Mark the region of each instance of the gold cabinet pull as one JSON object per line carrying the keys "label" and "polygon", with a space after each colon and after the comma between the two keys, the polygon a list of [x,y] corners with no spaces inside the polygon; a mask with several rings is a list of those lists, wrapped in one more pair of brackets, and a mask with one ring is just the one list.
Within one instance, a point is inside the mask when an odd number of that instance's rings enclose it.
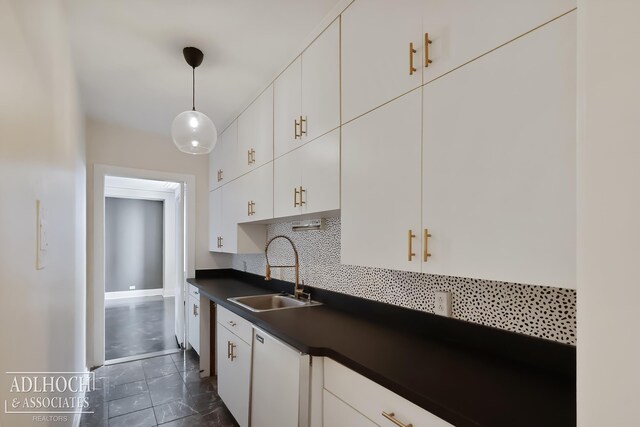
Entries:
{"label": "gold cabinet pull", "polygon": [[305,204],[307,203],[303,200],[303,193],[307,192],[305,191],[301,185],[299,188],[300,200],[299,205],[301,206]]}
{"label": "gold cabinet pull", "polygon": [[234,343],[230,343],[230,360],[233,361],[237,356],[234,352],[234,350],[236,346]]}
{"label": "gold cabinet pull", "polygon": [[247,204],[247,215],[250,216],[251,214],[251,208],[250,201],[248,201]]}
{"label": "gold cabinet pull", "polygon": [[428,250],[428,240],[431,236],[430,232],[429,234],[427,227],[424,230],[424,237],[423,242],[424,240],[423,246],[424,244],[423,255],[423,261],[426,262],[428,261],[428,257],[432,256],[431,255]]}
{"label": "gold cabinet pull", "polygon": [[298,205],[297,197],[298,195],[298,188],[294,188],[294,207],[297,207]]}
{"label": "gold cabinet pull", "polygon": [[412,258],[416,255],[413,251],[412,246],[412,239],[416,237],[414,233],[413,235],[412,229],[408,230],[408,261],[412,261]]}
{"label": "gold cabinet pull", "polygon": [[395,416],[394,412],[390,412],[388,413],[384,411],[383,410],[381,414],[385,417],[385,418],[389,420],[397,426],[400,427],[413,427],[412,424],[405,424],[398,420]]}
{"label": "gold cabinet pull", "polygon": [[220,170],[218,170],[217,175],[217,181],[220,182],[223,178],[223,172],[220,168]]}
{"label": "gold cabinet pull", "polygon": [[416,52],[415,48],[414,50],[413,42],[409,42],[409,74],[412,75],[418,70],[414,67],[414,55]]}
{"label": "gold cabinet pull", "polygon": [[220,240],[220,248],[224,247],[223,246],[223,238],[221,235]]}
{"label": "gold cabinet pull", "polygon": [[428,67],[432,62],[429,58],[429,46],[432,42],[429,38],[428,33],[425,33],[424,49],[425,59],[425,67]]}
{"label": "gold cabinet pull", "polygon": [[294,121],[294,139],[297,139],[302,136],[298,134],[298,128],[299,124],[297,120],[295,118]]}
{"label": "gold cabinet pull", "polygon": [[231,327],[235,327],[236,325],[237,324],[233,321],[229,320],[228,323]]}
{"label": "gold cabinet pull", "polygon": [[228,346],[227,348],[228,352],[227,354],[228,360],[231,356],[231,343],[232,342],[228,341]]}
{"label": "gold cabinet pull", "polygon": [[[302,115],[300,117],[300,138],[302,138],[302,135],[307,135],[307,128],[306,123],[307,125],[307,119],[305,115],[304,119]],[[303,123],[305,124],[304,129],[303,131]]]}
{"label": "gold cabinet pull", "polygon": [[256,164],[255,163],[255,151],[252,147],[252,149],[248,150],[247,155],[248,165]]}
{"label": "gold cabinet pull", "polygon": [[255,212],[254,206],[255,208],[255,202],[251,201],[250,202],[250,215],[254,215],[255,213]]}

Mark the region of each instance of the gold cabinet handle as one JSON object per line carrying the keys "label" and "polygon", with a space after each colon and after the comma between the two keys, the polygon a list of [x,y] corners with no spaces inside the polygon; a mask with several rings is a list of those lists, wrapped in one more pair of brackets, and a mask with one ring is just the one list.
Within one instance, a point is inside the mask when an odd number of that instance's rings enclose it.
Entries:
{"label": "gold cabinet handle", "polygon": [[414,75],[412,74],[418,70],[414,67],[414,55],[417,51],[414,49],[413,42],[409,42],[409,75]]}
{"label": "gold cabinet handle", "polygon": [[234,350],[236,346],[235,344],[230,342],[230,360],[233,361],[237,356],[238,355],[234,354]]}
{"label": "gold cabinet handle", "polygon": [[220,168],[220,170],[218,170],[217,175],[217,181],[220,182],[223,178],[223,172]]}
{"label": "gold cabinet handle", "polygon": [[251,201],[249,203],[249,215],[252,216],[255,214],[255,208],[254,210],[255,204],[255,202]]}
{"label": "gold cabinet handle", "polygon": [[198,316],[198,308],[196,304],[194,304],[193,307],[193,314],[194,316]]}
{"label": "gold cabinet handle", "polygon": [[[302,140],[302,135],[307,135],[307,128],[306,123],[307,125],[307,119],[305,115],[304,119],[302,115],[300,117],[300,137]],[[304,129],[303,131],[303,123],[305,124]]]}
{"label": "gold cabinet handle", "polygon": [[253,148],[247,151],[247,157],[248,165],[251,165],[255,163],[255,151]]}
{"label": "gold cabinet handle", "polygon": [[400,427],[413,427],[412,424],[405,424],[398,420],[395,416],[394,412],[390,412],[388,413],[382,410],[382,414],[385,418],[389,420],[397,426]]}
{"label": "gold cabinet handle", "polygon": [[412,258],[416,255],[413,251],[412,246],[412,239],[416,237],[414,233],[413,235],[412,229],[408,230],[408,261],[412,261]]}
{"label": "gold cabinet handle", "polygon": [[303,200],[303,193],[307,192],[305,191],[301,185],[299,188],[300,200],[299,205],[301,206],[305,204],[307,203]]}
{"label": "gold cabinet handle", "polygon": [[231,356],[231,343],[232,342],[228,341],[228,345],[227,350],[228,351],[227,356],[229,360]]}
{"label": "gold cabinet handle", "polygon": [[423,261],[426,262],[428,261],[428,257],[432,256],[431,255],[428,250],[428,240],[431,236],[430,232],[429,234],[427,227],[424,230],[424,236],[423,243],[424,247],[423,252]]}
{"label": "gold cabinet handle", "polygon": [[432,62],[429,58],[429,46],[432,42],[429,38],[428,33],[425,33],[424,49],[425,59],[425,67],[428,67]]}
{"label": "gold cabinet handle", "polygon": [[298,205],[297,197],[298,195],[298,189],[296,188],[294,188],[294,207],[297,207]]}
{"label": "gold cabinet handle", "polygon": [[233,321],[229,320],[228,323],[231,327],[235,327],[236,325],[237,324]]}
{"label": "gold cabinet handle", "polygon": [[299,124],[297,120],[295,118],[294,121],[294,139],[297,139],[302,136],[298,134],[298,126]]}
{"label": "gold cabinet handle", "polygon": [[224,247],[223,246],[223,238],[221,235],[220,240],[220,248]]}

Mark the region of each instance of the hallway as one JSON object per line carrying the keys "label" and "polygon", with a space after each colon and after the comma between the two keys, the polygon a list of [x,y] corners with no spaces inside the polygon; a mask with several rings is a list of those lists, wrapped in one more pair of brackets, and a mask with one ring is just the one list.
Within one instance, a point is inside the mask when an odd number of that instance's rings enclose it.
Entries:
{"label": "hallway", "polygon": [[105,299],[105,360],[112,360],[126,357],[142,355],[166,350],[179,349],[175,335],[175,297],[150,296],[144,297],[113,299]]}

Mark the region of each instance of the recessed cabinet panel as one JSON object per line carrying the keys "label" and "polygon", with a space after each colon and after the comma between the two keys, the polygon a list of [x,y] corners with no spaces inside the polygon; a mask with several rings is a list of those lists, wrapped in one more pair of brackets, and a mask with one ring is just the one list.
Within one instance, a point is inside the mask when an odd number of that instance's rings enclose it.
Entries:
{"label": "recessed cabinet panel", "polygon": [[301,113],[301,58],[299,57],[274,81],[274,157],[278,157],[286,153],[299,146],[302,142],[298,136],[300,131],[299,125]]}
{"label": "recessed cabinet panel", "polygon": [[431,41],[426,51],[432,63],[423,62],[420,67],[424,74],[424,82],[426,83],[467,62],[575,8],[576,0],[488,0],[480,1],[458,0],[422,0],[423,33],[428,33]]}
{"label": "recessed cabinet panel", "polygon": [[241,202],[239,191],[239,181],[235,180],[222,187],[223,192],[222,225],[221,251],[228,253],[238,253],[238,233],[237,229],[238,219],[240,215],[239,206]]}
{"label": "recessed cabinet panel", "polygon": [[302,106],[301,113],[304,119],[303,128],[304,133],[302,137],[303,142],[311,141],[340,125],[340,21],[338,17],[303,53],[301,65],[302,69]]}
{"label": "recessed cabinet panel", "polygon": [[265,164],[273,159],[273,86],[269,86],[238,118],[238,154],[236,157],[238,174],[240,175],[256,169]]}
{"label": "recessed cabinet panel", "polygon": [[[343,126],[342,131],[342,182],[341,209],[342,224],[341,241],[341,260],[343,264],[349,264],[419,272],[421,268],[420,254],[421,204],[421,168],[422,164],[421,147],[422,94],[419,88]],[[409,236],[410,229],[414,237]]]}
{"label": "recessed cabinet panel", "polygon": [[323,427],[376,427],[377,425],[363,415],[331,393],[326,390],[323,390]]}
{"label": "recessed cabinet panel", "polygon": [[[422,32],[421,13],[423,0],[356,0],[342,13],[341,56],[342,84],[342,122],[344,123],[390,100],[422,85]],[[415,52],[410,52],[410,43],[413,43]],[[412,63],[415,71],[410,70]]]}
{"label": "recessed cabinet panel", "polygon": [[575,288],[576,190],[576,12],[565,16],[429,84],[424,86],[423,227],[429,229],[428,249],[431,255],[423,265],[423,272],[456,276]]}

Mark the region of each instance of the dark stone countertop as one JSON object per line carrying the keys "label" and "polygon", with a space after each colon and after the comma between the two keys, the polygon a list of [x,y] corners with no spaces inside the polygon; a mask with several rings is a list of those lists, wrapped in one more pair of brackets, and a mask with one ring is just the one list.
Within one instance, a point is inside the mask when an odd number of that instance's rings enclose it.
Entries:
{"label": "dark stone countertop", "polygon": [[266,283],[260,276],[229,270],[199,272],[197,279],[187,279],[207,297],[304,353],[329,357],[387,388],[455,426],[524,426],[576,426],[575,347],[505,331],[327,291],[311,288],[313,298],[325,304],[317,306],[266,312],[252,312],[227,300],[232,297],[273,293],[280,291],[292,292],[292,284],[275,280]]}

